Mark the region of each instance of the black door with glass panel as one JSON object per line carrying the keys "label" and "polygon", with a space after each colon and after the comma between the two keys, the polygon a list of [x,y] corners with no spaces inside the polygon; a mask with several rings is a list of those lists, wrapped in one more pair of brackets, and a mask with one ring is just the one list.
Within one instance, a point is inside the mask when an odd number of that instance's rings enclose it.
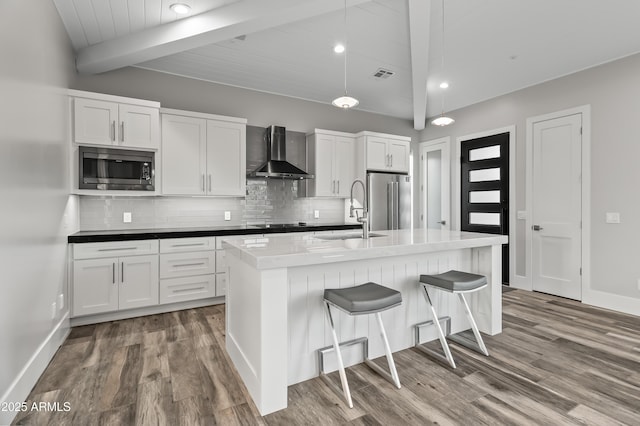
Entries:
{"label": "black door with glass panel", "polygon": [[[461,145],[461,230],[466,231],[508,235],[509,231],[509,132],[463,141]],[[504,284],[509,282],[509,253],[508,244],[504,244],[502,252],[502,278]]]}

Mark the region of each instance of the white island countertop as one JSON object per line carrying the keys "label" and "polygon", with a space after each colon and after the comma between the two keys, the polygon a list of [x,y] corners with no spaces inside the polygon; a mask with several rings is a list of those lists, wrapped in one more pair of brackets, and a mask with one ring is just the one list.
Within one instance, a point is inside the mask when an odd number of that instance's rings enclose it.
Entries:
{"label": "white island countertop", "polygon": [[[326,235],[292,234],[272,236],[249,236],[224,239],[222,247],[258,270],[320,264],[431,252],[479,247],[507,243],[509,237],[502,235],[431,229],[406,229],[398,230],[377,231],[372,234],[382,235],[364,239],[360,238],[327,240]],[[356,231],[349,234],[361,235],[361,231]]]}

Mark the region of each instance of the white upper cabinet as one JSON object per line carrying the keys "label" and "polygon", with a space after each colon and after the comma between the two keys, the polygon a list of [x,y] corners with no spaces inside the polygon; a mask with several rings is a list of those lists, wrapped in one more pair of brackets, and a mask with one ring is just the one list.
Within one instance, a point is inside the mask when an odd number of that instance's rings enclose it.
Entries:
{"label": "white upper cabinet", "polygon": [[355,161],[356,155],[355,136],[345,133],[316,129],[314,133],[307,136],[308,172],[315,175],[315,179],[307,180],[307,195],[313,197],[348,197],[350,186],[355,178]]}
{"label": "white upper cabinet", "polygon": [[410,142],[410,138],[406,137],[390,135],[376,134],[369,132],[362,132],[360,135],[364,138],[366,157],[366,169],[371,170],[392,172],[409,173]]}
{"label": "white upper cabinet", "polygon": [[74,132],[73,141],[78,144],[109,145],[123,148],[158,149],[160,138],[159,103],[120,97],[82,92],[71,91],[70,93],[73,98],[73,128]]}
{"label": "white upper cabinet", "polygon": [[163,110],[162,117],[162,182],[163,194],[168,195],[244,196],[246,192],[246,120],[212,115],[173,110]]}
{"label": "white upper cabinet", "polygon": [[207,135],[206,139],[207,153],[207,173],[208,195],[246,196],[246,124],[213,120],[207,120]]}
{"label": "white upper cabinet", "polygon": [[162,188],[164,194],[185,195],[205,195],[206,158],[206,120],[197,118],[167,114],[162,114]]}

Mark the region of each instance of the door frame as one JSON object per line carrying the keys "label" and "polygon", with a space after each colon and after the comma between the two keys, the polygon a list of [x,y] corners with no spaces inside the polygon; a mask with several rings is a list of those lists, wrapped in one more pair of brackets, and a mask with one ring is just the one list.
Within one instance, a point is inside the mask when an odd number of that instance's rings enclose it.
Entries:
{"label": "door frame", "polygon": [[526,204],[525,229],[525,246],[527,251],[525,268],[526,274],[526,280],[520,282],[518,288],[532,291],[533,287],[532,266],[532,230],[533,178],[533,127],[535,123],[577,114],[582,114],[581,165],[582,169],[581,190],[581,213],[582,217],[581,236],[581,261],[582,275],[581,279],[582,301],[589,300],[588,292],[591,280],[590,260],[591,222],[590,208],[591,201],[591,106],[588,104],[547,114],[526,118]]}
{"label": "door frame", "polygon": [[426,170],[423,158],[423,153],[425,149],[433,146],[442,144],[444,147],[442,150],[442,156],[441,160],[442,164],[441,176],[446,177],[448,181],[446,194],[441,194],[441,203],[446,209],[448,213],[446,229],[451,229],[451,177],[450,173],[451,157],[451,138],[449,136],[427,141],[424,141],[419,144],[419,151],[420,165],[419,169],[420,207],[420,227],[425,229],[426,215],[426,189],[424,186],[426,175]]}
{"label": "door frame", "polygon": [[461,146],[464,141],[505,133],[509,133],[509,229],[508,233],[509,243],[509,285],[512,286],[518,279],[515,273],[516,263],[516,183],[515,167],[516,155],[516,125],[512,125],[504,127],[480,132],[457,137],[455,147],[453,167],[452,204],[452,229],[460,230],[461,226],[460,220],[461,208],[461,181],[460,177],[461,167],[460,161],[461,157]]}

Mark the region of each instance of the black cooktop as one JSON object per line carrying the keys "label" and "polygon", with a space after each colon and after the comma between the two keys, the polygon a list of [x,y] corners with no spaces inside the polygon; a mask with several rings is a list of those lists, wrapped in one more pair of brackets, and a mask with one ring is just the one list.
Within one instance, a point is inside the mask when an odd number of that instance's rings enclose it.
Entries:
{"label": "black cooktop", "polygon": [[261,224],[251,225],[259,228],[281,228],[302,227],[306,227],[309,225],[305,222],[298,222],[296,223],[289,223],[267,224]]}

